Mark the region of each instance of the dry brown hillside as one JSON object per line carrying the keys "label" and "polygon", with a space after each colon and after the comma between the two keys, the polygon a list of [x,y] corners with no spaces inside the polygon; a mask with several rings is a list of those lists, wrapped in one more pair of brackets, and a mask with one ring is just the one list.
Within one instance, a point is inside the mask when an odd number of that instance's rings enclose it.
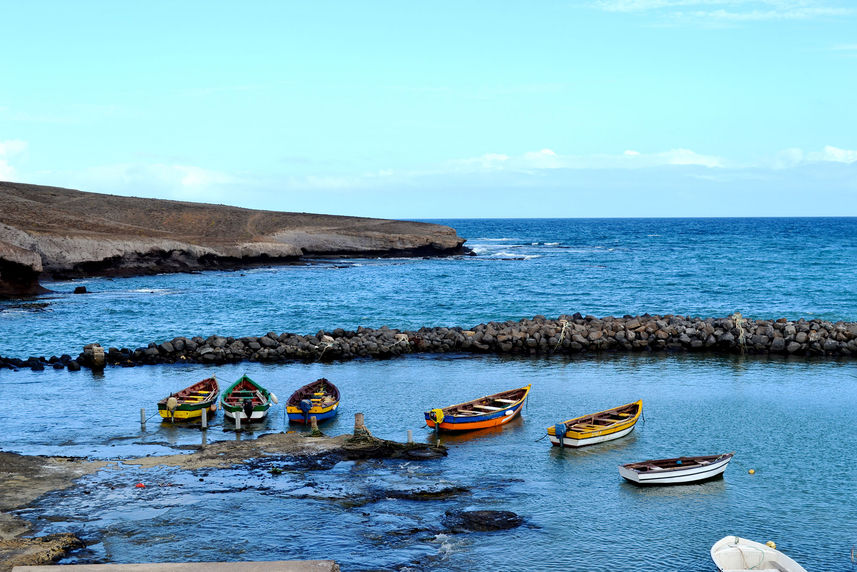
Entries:
{"label": "dry brown hillside", "polygon": [[306,255],[364,256],[371,255],[443,255],[462,252],[463,240],[449,227],[426,223],[314,214],[254,210],[228,206],[97,194],[62,188],[0,182],[0,293],[19,293],[32,287],[34,278],[100,274],[128,274],[213,268],[291,261]]}

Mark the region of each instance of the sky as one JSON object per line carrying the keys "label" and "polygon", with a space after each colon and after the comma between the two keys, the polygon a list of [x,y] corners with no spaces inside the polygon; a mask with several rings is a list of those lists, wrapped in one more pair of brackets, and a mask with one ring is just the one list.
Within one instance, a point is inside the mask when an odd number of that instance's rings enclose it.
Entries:
{"label": "sky", "polygon": [[406,219],[521,217],[849,216],[857,216],[857,2],[850,0],[692,0],[466,1],[166,1],[0,0],[4,52],[0,59],[0,180],[66,187],[92,192],[224,204],[260,209]]}

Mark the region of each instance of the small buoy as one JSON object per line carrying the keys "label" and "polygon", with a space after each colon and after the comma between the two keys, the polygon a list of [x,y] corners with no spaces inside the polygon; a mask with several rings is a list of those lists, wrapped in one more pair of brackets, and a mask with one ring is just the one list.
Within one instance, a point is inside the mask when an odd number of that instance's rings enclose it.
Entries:
{"label": "small buoy", "polygon": [[141,482],[135,485],[136,488],[145,488],[145,485]]}
{"label": "small buoy", "polygon": [[753,474],[755,474],[755,470],[753,469],[749,469],[748,473],[752,475]]}
{"label": "small buoy", "polygon": [[770,540],[766,542],[765,545],[773,549],[776,549],[776,544],[774,541],[770,541]]}

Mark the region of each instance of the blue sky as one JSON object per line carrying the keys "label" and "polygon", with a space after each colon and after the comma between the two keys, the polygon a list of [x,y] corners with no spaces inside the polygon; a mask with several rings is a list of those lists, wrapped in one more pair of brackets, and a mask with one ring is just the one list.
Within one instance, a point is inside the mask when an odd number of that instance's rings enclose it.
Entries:
{"label": "blue sky", "polygon": [[182,2],[0,1],[5,53],[0,60],[0,180],[62,186],[94,192],[230,204],[252,208],[396,218],[857,215],[857,2],[841,0],[583,0],[576,2],[285,2]]}

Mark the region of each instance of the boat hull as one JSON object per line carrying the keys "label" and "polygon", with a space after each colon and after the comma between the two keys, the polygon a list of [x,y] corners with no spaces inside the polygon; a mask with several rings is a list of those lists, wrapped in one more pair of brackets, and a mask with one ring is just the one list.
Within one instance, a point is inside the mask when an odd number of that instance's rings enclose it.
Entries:
{"label": "boat hull", "polygon": [[438,431],[455,432],[471,431],[496,427],[507,424],[520,414],[531,387],[527,386],[490,395],[459,404],[431,410],[425,412],[424,416],[427,426]]}
{"label": "boat hull", "polygon": [[187,421],[201,418],[202,412],[207,410],[211,413],[210,417],[216,414],[219,389],[215,378],[211,377],[203,380],[161,399],[157,404],[158,412],[163,421]]}
{"label": "boat hull", "polygon": [[212,402],[205,405],[192,406],[180,405],[172,413],[165,407],[159,406],[158,410],[161,417],[166,420],[174,419],[177,420],[189,420],[201,418],[203,410],[207,409],[210,414],[215,414],[217,409],[217,402]]}
{"label": "boat hull", "polygon": [[438,428],[445,431],[466,431],[489,428],[499,426],[508,423],[518,415],[523,407],[522,403],[508,409],[482,416],[472,416],[465,419],[457,417],[453,417],[447,416],[439,425],[426,414],[426,422],[429,428]]}
{"label": "boat hull", "polygon": [[732,572],[748,570],[776,570],[782,572],[806,572],[805,568],[783,553],[770,546],[735,536],[727,536],[715,543],[710,550],[711,558],[721,572]]}
{"label": "boat hull", "polygon": [[316,417],[316,422],[321,422],[332,418],[336,416],[338,409],[338,402],[328,408],[321,408],[317,411],[312,410],[317,408],[311,409],[305,417],[303,413],[299,408],[289,407],[287,409],[288,420],[291,423],[303,424],[308,423],[311,417]]}
{"label": "boat hull", "polygon": [[579,447],[606,442],[626,436],[633,430],[642,413],[642,399],[621,406],[591,414],[574,418],[547,428],[547,434],[552,446]]}
{"label": "boat hull", "polygon": [[[245,374],[224,391],[220,401],[225,417],[233,421],[238,420],[245,422],[261,421],[266,417],[272,401],[276,401],[275,396],[266,389],[251,379]],[[244,410],[244,406],[247,402],[253,405],[249,417]]]}
{"label": "boat hull", "polygon": [[721,459],[706,465],[697,465],[685,469],[679,468],[674,468],[641,472],[624,466],[619,466],[619,472],[622,477],[631,482],[641,485],[695,484],[721,478],[733,456],[729,455]]}
{"label": "boat hull", "polygon": [[[290,423],[303,424],[310,423],[311,418],[315,417],[317,422],[328,420],[336,416],[340,402],[340,393],[338,388],[326,378],[322,378],[301,387],[290,396],[286,403],[286,412]],[[302,409],[301,406],[308,407],[308,409]]]}
{"label": "boat hull", "polygon": [[[241,421],[247,421],[247,417],[243,410],[223,407],[224,412],[224,416],[234,421],[237,417],[241,419]],[[262,420],[267,416],[268,408],[263,409],[254,409],[251,414],[250,421],[258,421]]]}
{"label": "boat hull", "polygon": [[629,426],[610,433],[602,432],[597,432],[579,437],[573,437],[567,434],[561,441],[554,435],[548,435],[552,445],[559,446],[560,444],[565,447],[579,447],[596,444],[609,441],[623,437],[627,435],[633,431],[635,424]]}

